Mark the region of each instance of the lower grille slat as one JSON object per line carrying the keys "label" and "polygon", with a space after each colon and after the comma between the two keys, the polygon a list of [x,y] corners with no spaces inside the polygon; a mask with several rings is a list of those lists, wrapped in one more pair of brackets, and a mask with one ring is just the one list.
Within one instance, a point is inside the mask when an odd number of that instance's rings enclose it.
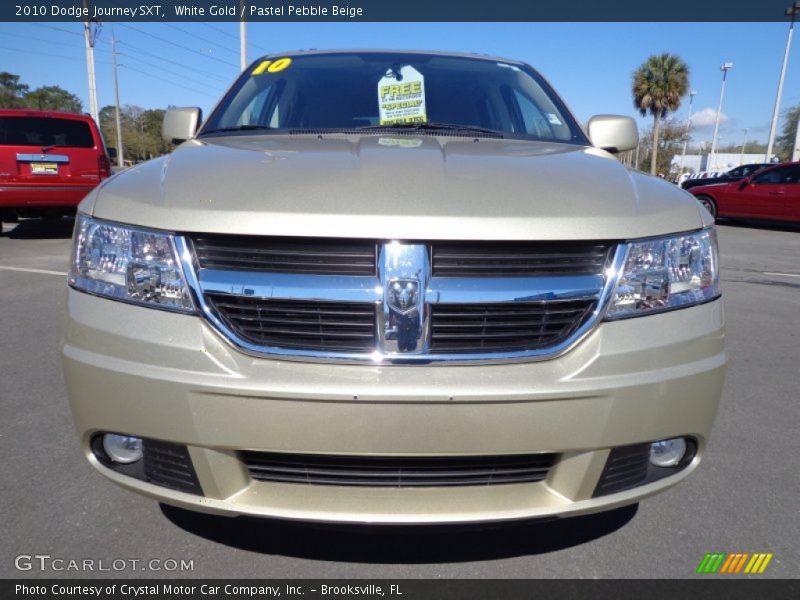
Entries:
{"label": "lower grille slat", "polygon": [[248,342],[264,346],[326,350],[359,351],[371,351],[376,345],[375,305],[354,303],[278,300],[221,294],[206,294],[207,301],[227,326]]}
{"label": "lower grille slat", "polygon": [[259,481],[304,484],[377,487],[426,487],[505,484],[512,483],[532,483],[545,480],[555,460],[555,454],[516,455],[512,456],[441,457],[374,457],[314,455],[290,455],[275,453],[245,451],[240,454],[252,478]]}
{"label": "lower grille slat", "polygon": [[[483,350],[500,351],[518,351],[536,349],[555,345],[566,339],[585,322],[594,308],[596,301],[591,299],[568,301],[550,301],[530,303],[508,303],[473,305],[458,305],[436,304],[431,307],[431,352],[474,352]],[[509,321],[510,316],[518,317],[520,321]]]}

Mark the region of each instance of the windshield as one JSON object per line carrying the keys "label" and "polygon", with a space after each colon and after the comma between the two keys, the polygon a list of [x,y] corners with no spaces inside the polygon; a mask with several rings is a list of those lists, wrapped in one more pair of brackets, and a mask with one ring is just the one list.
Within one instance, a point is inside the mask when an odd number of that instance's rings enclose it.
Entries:
{"label": "windshield", "polygon": [[535,71],[520,65],[475,58],[406,53],[333,53],[287,57],[275,56],[256,61],[231,89],[203,127],[201,136],[234,131],[292,132],[343,131],[409,127],[419,131],[432,132],[453,127],[484,135],[588,144],[587,140],[560,100]]}

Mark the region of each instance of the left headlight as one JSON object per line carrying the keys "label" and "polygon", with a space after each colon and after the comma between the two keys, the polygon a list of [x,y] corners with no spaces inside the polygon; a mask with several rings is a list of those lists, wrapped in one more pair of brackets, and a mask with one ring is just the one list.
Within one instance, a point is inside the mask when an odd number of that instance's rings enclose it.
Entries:
{"label": "left headlight", "polygon": [[101,296],[136,304],[183,312],[193,312],[195,308],[177,253],[173,237],[169,234],[97,220],[85,215],[79,215],[75,230],[73,252],[68,283],[77,289]]}
{"label": "left headlight", "polygon": [[720,295],[717,238],[713,227],[699,231],[665,237],[630,242],[624,267],[619,279],[606,316],[608,320],[642,315],[695,305],[715,299]]}

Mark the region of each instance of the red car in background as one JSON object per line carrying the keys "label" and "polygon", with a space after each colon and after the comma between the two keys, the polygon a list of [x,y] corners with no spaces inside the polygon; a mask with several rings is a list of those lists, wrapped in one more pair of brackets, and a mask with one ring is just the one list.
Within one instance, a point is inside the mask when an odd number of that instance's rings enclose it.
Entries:
{"label": "red car in background", "polygon": [[748,219],[791,221],[800,222],[800,162],[791,162],[771,166],[739,181],[694,187],[689,190],[714,217],[724,217]]}
{"label": "red car in background", "polygon": [[111,174],[111,164],[103,139],[94,120],[89,115],[21,109],[1,109],[0,114],[0,221],[16,221],[18,217],[50,217],[55,218],[74,213],[78,204],[85,195]]}

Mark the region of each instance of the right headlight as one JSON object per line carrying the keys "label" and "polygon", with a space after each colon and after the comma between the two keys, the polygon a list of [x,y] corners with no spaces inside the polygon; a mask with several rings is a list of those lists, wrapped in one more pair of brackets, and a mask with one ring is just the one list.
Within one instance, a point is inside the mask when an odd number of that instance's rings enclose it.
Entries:
{"label": "right headlight", "polygon": [[190,313],[196,311],[178,256],[173,237],[169,233],[95,219],[79,213],[76,224],[72,262],[68,282],[73,288],[107,298],[145,306]]}
{"label": "right headlight", "polygon": [[695,232],[630,242],[624,266],[606,315],[607,320],[637,316],[699,304],[715,299],[720,295],[717,239],[714,227]]}

